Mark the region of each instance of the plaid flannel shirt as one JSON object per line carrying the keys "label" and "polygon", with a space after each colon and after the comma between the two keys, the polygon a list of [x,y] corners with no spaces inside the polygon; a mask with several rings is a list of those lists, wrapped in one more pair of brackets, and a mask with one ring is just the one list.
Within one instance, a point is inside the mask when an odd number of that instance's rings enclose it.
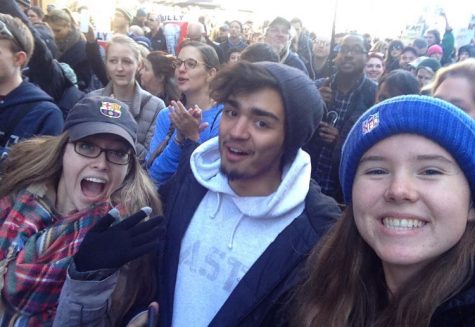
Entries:
{"label": "plaid flannel shirt", "polygon": [[[315,169],[317,173],[315,177],[322,189],[322,192],[331,196],[335,196],[336,193],[339,186],[337,181],[332,174],[333,166],[335,164],[333,158],[333,153],[336,142],[331,144],[325,143],[321,148]],[[354,87],[346,94],[341,92],[334,86],[336,75],[333,75],[331,81],[333,96],[332,103],[328,111],[336,111],[339,117],[335,125],[336,128],[340,131],[345,121],[348,111],[352,104],[352,100],[355,94],[360,91],[364,81],[364,77],[358,80]]]}
{"label": "plaid flannel shirt", "polygon": [[5,309],[0,314],[0,326],[46,326],[52,324],[54,317],[60,292],[66,276],[66,271],[72,257],[77,251],[85,235],[111,208],[110,203],[101,203],[80,211],[71,213],[67,216],[61,216],[53,210],[45,195],[45,188],[34,186],[20,192],[14,196],[6,196],[0,199],[0,260],[5,260],[9,247],[14,247],[17,256],[8,264],[8,268],[4,278],[4,287],[2,292]]}

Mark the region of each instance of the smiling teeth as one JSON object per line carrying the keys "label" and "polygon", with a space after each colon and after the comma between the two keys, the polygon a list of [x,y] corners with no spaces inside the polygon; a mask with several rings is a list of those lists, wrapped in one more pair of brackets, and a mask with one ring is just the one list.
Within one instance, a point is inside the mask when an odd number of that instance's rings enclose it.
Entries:
{"label": "smiling teeth", "polygon": [[84,179],[90,182],[99,183],[105,184],[106,182],[105,180],[97,178],[92,177],[88,177]]}
{"label": "smiling teeth", "polygon": [[244,153],[244,152],[234,148],[230,148],[230,150],[231,152],[241,154],[239,153]]}
{"label": "smiling teeth", "polygon": [[397,229],[412,229],[419,228],[423,227],[426,223],[420,220],[414,219],[406,219],[388,218],[384,218],[383,221],[384,226],[388,228]]}

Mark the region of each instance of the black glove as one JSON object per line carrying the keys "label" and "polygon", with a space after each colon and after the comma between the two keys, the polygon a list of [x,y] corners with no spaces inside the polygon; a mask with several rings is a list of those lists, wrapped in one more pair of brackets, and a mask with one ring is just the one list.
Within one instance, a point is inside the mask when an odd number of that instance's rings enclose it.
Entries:
{"label": "black glove", "polygon": [[157,249],[161,238],[163,217],[156,217],[139,224],[147,215],[142,209],[134,214],[115,225],[111,227],[110,226],[114,221],[113,215],[109,214],[105,216],[88,232],[74,257],[76,268],[78,272],[91,271],[101,269],[117,269],[126,263],[152,251]]}

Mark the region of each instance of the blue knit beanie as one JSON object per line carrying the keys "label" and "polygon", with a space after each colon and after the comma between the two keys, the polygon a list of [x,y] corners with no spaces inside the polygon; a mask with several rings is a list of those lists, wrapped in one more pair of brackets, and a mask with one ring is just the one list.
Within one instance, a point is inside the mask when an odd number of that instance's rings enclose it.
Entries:
{"label": "blue knit beanie", "polygon": [[384,139],[396,134],[407,133],[421,135],[437,143],[451,154],[461,168],[470,186],[472,197],[475,201],[475,121],[460,109],[444,101],[431,97],[415,95],[405,95],[386,100],[372,107],[361,116],[351,130],[343,146],[339,172],[340,180],[346,205],[352,202],[352,189],[355,176],[361,157],[374,145]]}

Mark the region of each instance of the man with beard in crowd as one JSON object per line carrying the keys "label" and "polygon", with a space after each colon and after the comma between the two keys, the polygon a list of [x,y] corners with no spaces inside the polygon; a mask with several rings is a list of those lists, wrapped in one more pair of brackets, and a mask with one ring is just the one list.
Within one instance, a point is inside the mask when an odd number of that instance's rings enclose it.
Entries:
{"label": "man with beard in crowd", "polygon": [[399,61],[399,67],[406,70],[410,71],[414,71],[414,68],[409,64],[412,62],[416,59],[418,58],[418,53],[417,51],[414,47],[408,46],[402,50]]}
{"label": "man with beard in crowd", "polygon": [[269,25],[265,33],[264,42],[270,45],[279,56],[280,59],[280,63],[282,63],[301,70],[308,75],[308,71],[304,63],[297,54],[290,49],[292,37],[291,31],[292,27],[289,21],[281,17],[276,17]]}
{"label": "man with beard in crowd", "polygon": [[354,124],[361,114],[374,104],[377,85],[365,76],[364,69],[367,59],[367,51],[362,37],[358,35],[348,35],[343,40],[335,61],[337,73],[330,77],[317,80],[316,84],[327,106],[327,111],[318,129],[314,134],[312,140],[307,144],[306,148],[312,159],[312,176],[320,185],[324,193],[333,197],[338,201],[342,201],[338,178],[338,169],[340,158],[340,150],[347,135]]}

